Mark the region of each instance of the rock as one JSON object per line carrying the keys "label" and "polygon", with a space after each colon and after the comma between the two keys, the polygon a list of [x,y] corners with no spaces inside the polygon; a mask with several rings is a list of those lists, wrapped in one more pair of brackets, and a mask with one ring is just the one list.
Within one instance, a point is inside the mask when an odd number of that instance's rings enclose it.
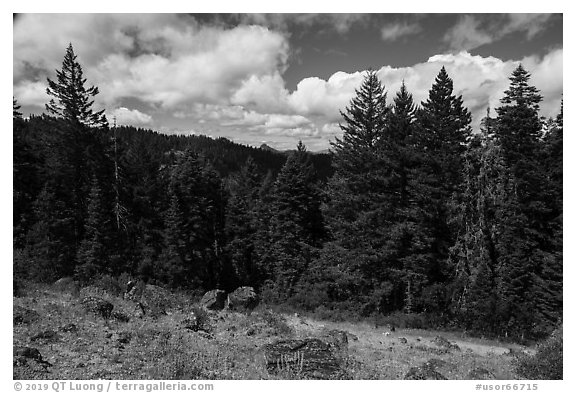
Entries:
{"label": "rock", "polygon": [[17,367],[22,366],[28,365],[28,360],[32,360],[37,364],[41,365],[44,369],[49,366],[53,366],[49,362],[45,361],[42,356],[38,349],[30,347],[17,346],[13,348],[13,365]]}
{"label": "rock", "polygon": [[29,324],[34,322],[40,318],[40,315],[36,311],[19,306],[13,306],[13,324],[16,325],[25,324]]}
{"label": "rock", "polygon": [[448,340],[445,338],[441,336],[436,336],[432,341],[432,343],[436,344],[438,347],[450,350],[452,349],[460,351],[459,345],[453,344]]}
{"label": "rock", "polygon": [[122,312],[118,311],[113,311],[111,315],[112,318],[120,322],[128,322],[130,321],[130,317],[126,314]]}
{"label": "rock", "polygon": [[74,333],[78,331],[78,329],[76,325],[72,323],[68,324],[67,324],[61,327],[60,326],[60,331],[65,332],[72,332]]}
{"label": "rock", "polygon": [[82,305],[89,311],[93,313],[98,316],[100,316],[106,319],[110,318],[113,308],[113,304],[101,298],[96,297],[92,296],[89,296],[82,299]]}
{"label": "rock", "polygon": [[75,295],[79,295],[80,287],[79,283],[75,281],[72,277],[64,277],[57,280],[53,285],[53,289],[59,292],[65,293],[69,293]]}
{"label": "rock", "polygon": [[42,355],[40,353],[38,349],[30,347],[16,346],[18,347],[14,347],[13,352],[14,356],[18,356],[39,361],[43,361]]}
{"label": "rock", "polygon": [[210,340],[214,339],[214,335],[211,333],[203,331],[199,331],[198,334],[202,337],[206,339]]}
{"label": "rock", "polygon": [[348,332],[341,330],[334,329],[332,330],[328,330],[324,332],[324,338],[326,341],[337,349],[344,350],[348,348]]}
{"label": "rock", "polygon": [[200,302],[200,306],[208,310],[220,310],[224,309],[226,301],[227,296],[225,291],[216,289],[205,293]]}
{"label": "rock", "polygon": [[471,370],[468,375],[468,379],[473,380],[491,380],[496,379],[496,376],[490,371],[486,369],[479,367],[478,367]]}
{"label": "rock", "polygon": [[131,341],[132,337],[132,333],[128,331],[118,332],[116,341],[121,344],[127,344]]}
{"label": "rock", "polygon": [[402,337],[400,337],[399,340],[399,342],[403,344],[407,344],[407,342],[408,342],[406,338]]}
{"label": "rock", "polygon": [[430,367],[425,364],[417,367],[412,367],[405,376],[403,380],[446,380],[448,379],[438,372],[432,367]]}
{"label": "rock", "polygon": [[252,287],[240,287],[228,295],[227,302],[227,308],[233,311],[251,311],[257,306],[259,302],[259,298],[255,291]]}
{"label": "rock", "polygon": [[293,373],[305,378],[314,379],[341,379],[346,377],[346,373],[344,369],[344,359],[341,355],[340,351],[335,350],[334,346],[329,343],[316,338],[306,338],[304,339],[298,339],[280,340],[270,344],[265,345],[264,349],[266,362],[266,367],[269,373],[275,374],[284,372]]}
{"label": "rock", "polygon": [[47,331],[43,331],[36,334],[29,339],[32,341],[37,341],[41,340],[47,342],[55,342],[59,341],[60,337],[59,336],[55,331],[51,330],[45,330]]}

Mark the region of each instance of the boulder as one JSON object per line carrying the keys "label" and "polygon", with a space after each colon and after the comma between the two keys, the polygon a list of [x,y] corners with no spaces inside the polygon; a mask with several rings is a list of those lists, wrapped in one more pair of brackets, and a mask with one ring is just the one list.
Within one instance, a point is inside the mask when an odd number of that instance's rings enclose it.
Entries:
{"label": "boulder", "polygon": [[124,344],[129,344],[133,337],[133,336],[132,332],[126,331],[120,331],[122,332],[118,332],[116,337],[116,341],[119,345],[122,349]]}
{"label": "boulder", "polygon": [[52,330],[45,330],[47,331],[43,331],[36,334],[29,339],[32,341],[40,341],[53,343],[59,341],[60,339],[59,335],[54,331]]}
{"label": "boulder", "polygon": [[43,361],[42,355],[41,354],[38,349],[30,347],[29,347],[18,346],[14,347],[13,352],[14,356],[19,356],[25,358],[39,361]]}
{"label": "boulder", "polygon": [[59,292],[66,293],[70,293],[76,295],[80,292],[80,287],[79,283],[75,281],[72,277],[64,277],[57,280],[53,285],[53,289]]}
{"label": "boulder", "polygon": [[52,365],[50,363],[44,360],[41,354],[38,349],[30,347],[18,346],[13,347],[13,366],[24,366],[28,365],[28,361],[31,360],[45,368]]}
{"label": "boulder", "polygon": [[333,329],[331,330],[325,330],[323,335],[326,342],[333,346],[335,348],[339,350],[346,350],[348,347],[348,337],[349,333],[342,330]]}
{"label": "boulder", "polygon": [[113,311],[111,315],[112,318],[120,322],[125,322],[125,323],[130,321],[130,317],[126,314],[122,312],[118,311]]}
{"label": "boulder", "polygon": [[224,309],[226,301],[226,294],[224,290],[215,289],[205,293],[200,302],[200,306],[208,310],[220,310]]}
{"label": "boulder", "polygon": [[280,340],[270,344],[265,345],[264,349],[267,369],[270,374],[286,373],[293,374],[306,379],[342,379],[346,377],[346,372],[344,368],[344,358],[340,352],[332,344],[317,338],[305,338],[303,339],[296,339]]}
{"label": "boulder", "polygon": [[439,347],[447,350],[451,350],[453,349],[459,351],[460,351],[460,349],[458,345],[452,343],[448,340],[445,338],[441,336],[437,336],[431,341]]}
{"label": "boulder", "polygon": [[72,323],[70,323],[62,326],[61,326],[59,330],[62,332],[72,333],[76,333],[78,330],[78,326]]}
{"label": "boulder", "polygon": [[13,324],[16,325],[25,324],[29,324],[34,322],[40,318],[40,315],[36,311],[19,306],[15,305],[13,308]]}
{"label": "boulder", "polygon": [[233,311],[250,311],[254,309],[259,303],[259,298],[255,291],[253,287],[240,287],[228,295],[227,302],[227,308]]}
{"label": "boulder", "polygon": [[82,304],[86,310],[93,313],[98,316],[100,316],[106,319],[110,318],[112,311],[114,307],[113,304],[101,298],[93,296],[83,297]]}

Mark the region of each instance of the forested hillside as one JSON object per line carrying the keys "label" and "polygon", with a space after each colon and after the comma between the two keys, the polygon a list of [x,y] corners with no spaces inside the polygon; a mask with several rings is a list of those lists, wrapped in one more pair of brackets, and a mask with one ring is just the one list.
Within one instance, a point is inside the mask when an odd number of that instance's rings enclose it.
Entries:
{"label": "forested hillside", "polygon": [[333,142],[331,154],[310,154],[301,142],[291,153],[279,153],[201,136],[169,136],[149,130],[115,126],[91,105],[99,89],[87,85],[71,45],[55,78],[49,81],[50,100],[43,115],[23,119],[16,97],[13,105],[14,233],[14,283],[24,280],[51,282],[68,275],[86,284],[103,276],[129,276],[164,286],[204,291],[216,288],[231,290],[242,285],[254,286],[267,302],[287,304],[306,311],[324,310],[369,316],[396,313],[419,315],[438,326],[459,327],[496,336],[539,338],[549,334],[562,319],[562,194],[563,108],[553,120],[539,118],[540,93],[521,64],[515,70],[494,117],[488,112],[480,131],[472,130],[470,113],[453,90],[453,81],[442,67],[422,104],[414,102],[407,85],[397,92],[387,92],[374,72],[369,72],[347,108],[342,108],[342,137]]}

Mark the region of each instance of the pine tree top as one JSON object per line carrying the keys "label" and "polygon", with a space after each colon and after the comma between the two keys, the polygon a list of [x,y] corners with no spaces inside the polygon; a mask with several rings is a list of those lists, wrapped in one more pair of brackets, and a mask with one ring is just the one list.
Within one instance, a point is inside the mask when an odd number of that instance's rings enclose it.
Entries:
{"label": "pine tree top", "polygon": [[92,97],[96,96],[99,92],[97,87],[93,86],[86,88],[85,84],[87,80],[83,76],[83,71],[78,61],[71,43],[70,43],[65,54],[61,70],[56,70],[57,78],[57,82],[47,78],[48,83],[47,94],[53,97],[47,105],[46,103],[46,109],[49,114],[66,120],[75,124],[79,123],[91,127],[107,127],[108,123],[104,114],[104,110],[93,113],[92,107],[93,103]]}
{"label": "pine tree top", "polygon": [[369,69],[360,88],[355,90],[356,94],[344,112],[340,112],[345,122],[339,126],[344,132],[342,140],[337,139],[333,146],[336,152],[348,147],[373,148],[376,144],[385,126],[389,108],[386,104],[386,93],[383,86],[377,76],[376,71]]}
{"label": "pine tree top", "polygon": [[449,77],[444,65],[435,79],[435,81],[429,92],[429,97],[426,101],[422,103],[422,107],[429,111],[449,110],[453,100],[452,94],[453,92],[453,80]]}
{"label": "pine tree top", "polygon": [[466,143],[471,133],[470,125],[471,121],[471,114],[464,105],[462,96],[456,96],[453,91],[453,82],[443,66],[436,78],[434,83],[429,91],[429,96],[427,100],[421,104],[418,113],[422,126],[427,132],[425,137],[433,144],[453,144],[461,146]]}
{"label": "pine tree top", "polygon": [[528,82],[531,76],[529,72],[525,70],[521,63],[513,72],[512,75],[509,79],[511,82],[509,89],[505,91],[505,96],[501,99],[501,103],[523,106],[527,106],[536,111],[539,109],[539,104],[543,99],[536,87],[528,85]]}

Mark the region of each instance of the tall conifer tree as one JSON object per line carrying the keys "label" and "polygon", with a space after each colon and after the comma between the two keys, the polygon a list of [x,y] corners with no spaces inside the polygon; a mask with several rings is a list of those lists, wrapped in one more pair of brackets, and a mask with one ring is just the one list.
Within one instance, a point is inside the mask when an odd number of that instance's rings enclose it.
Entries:
{"label": "tall conifer tree", "polygon": [[107,127],[108,124],[103,110],[95,112],[92,109],[93,102],[92,97],[96,96],[99,92],[97,87],[93,86],[85,88],[86,79],[84,78],[82,68],[78,62],[71,43],[69,44],[62,65],[62,69],[56,71],[57,75],[57,81],[48,80],[47,94],[53,97],[46,106],[47,113],[75,124],[79,123],[86,126],[95,127]]}

